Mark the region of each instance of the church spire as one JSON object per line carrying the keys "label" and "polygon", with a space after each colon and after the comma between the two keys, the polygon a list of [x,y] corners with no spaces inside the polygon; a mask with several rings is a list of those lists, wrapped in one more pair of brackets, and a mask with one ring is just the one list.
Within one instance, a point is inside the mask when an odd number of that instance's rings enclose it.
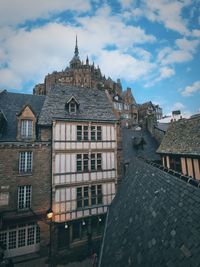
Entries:
{"label": "church spire", "polygon": [[76,36],[76,40],[75,49],[74,53],[75,57],[78,57],[79,54],[78,47],[77,34]]}

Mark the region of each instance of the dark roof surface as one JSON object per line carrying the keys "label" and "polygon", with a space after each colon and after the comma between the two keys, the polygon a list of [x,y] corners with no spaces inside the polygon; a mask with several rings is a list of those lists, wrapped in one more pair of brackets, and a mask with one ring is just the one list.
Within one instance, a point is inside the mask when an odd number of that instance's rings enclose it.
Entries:
{"label": "dark roof surface", "polygon": [[[123,150],[122,150],[124,162],[129,160],[133,157],[135,156],[144,158],[153,161],[159,161],[161,156],[157,154],[156,151],[158,147],[158,145],[155,140],[147,130],[142,129],[138,131],[138,130],[123,128],[122,131],[122,140]],[[142,141],[142,138],[144,142],[143,147],[141,146],[136,145]]]}
{"label": "dark roof surface", "polygon": [[[49,94],[46,98],[39,120],[39,124],[44,125],[50,125],[53,118],[75,120],[86,120],[109,121],[116,121],[116,118],[112,110],[112,107],[104,91],[99,90],[91,89],[80,87],[81,88],[60,84],[56,84]],[[71,96],[75,97],[79,103],[79,109],[77,114],[71,114],[66,110],[65,105],[67,101]]]}
{"label": "dark roof surface", "polygon": [[7,120],[7,124],[5,133],[1,137],[0,141],[12,141],[16,140],[17,128],[17,118],[16,114],[20,112],[25,105],[30,105],[34,113],[38,116],[41,110],[42,106],[44,102],[45,96],[39,96],[26,94],[16,93],[12,93],[5,91],[4,91],[0,93],[0,110],[2,110]]}
{"label": "dark roof surface", "polygon": [[199,222],[200,214],[200,189],[193,186],[141,160],[134,158],[129,167],[128,173],[110,207],[107,220],[106,230],[103,243],[100,267],[126,267],[130,266],[137,267],[194,267],[198,267],[200,262],[200,226]]}
{"label": "dark roof surface", "polygon": [[199,116],[189,119],[183,119],[176,122],[173,122],[169,127],[164,137],[160,146],[157,151],[159,153],[185,154],[192,155],[200,155],[200,116]]}

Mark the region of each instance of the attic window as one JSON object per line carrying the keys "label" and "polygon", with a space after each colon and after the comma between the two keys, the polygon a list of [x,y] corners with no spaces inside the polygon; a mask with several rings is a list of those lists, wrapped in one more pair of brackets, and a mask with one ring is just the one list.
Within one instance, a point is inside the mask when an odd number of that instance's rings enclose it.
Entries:
{"label": "attic window", "polygon": [[76,114],[78,110],[79,106],[79,103],[77,99],[73,96],[70,97],[70,98],[66,103],[65,107],[66,109],[69,113],[70,114]]}
{"label": "attic window", "polygon": [[69,104],[69,113],[74,113],[72,114],[76,113],[77,107],[77,105],[74,99],[73,98]]}

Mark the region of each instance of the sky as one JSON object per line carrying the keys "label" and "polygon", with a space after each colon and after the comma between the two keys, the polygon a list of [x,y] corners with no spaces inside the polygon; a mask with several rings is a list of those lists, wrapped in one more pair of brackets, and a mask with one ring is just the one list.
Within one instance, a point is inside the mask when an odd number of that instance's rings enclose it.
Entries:
{"label": "sky", "polygon": [[0,89],[5,89],[11,92],[30,93],[35,85],[44,81],[44,76],[55,71],[60,71],[68,66],[74,52],[75,40],[77,33],[80,59],[85,61],[87,54],[90,61],[100,66],[102,74],[115,80],[120,77],[124,90],[130,86],[137,103],[142,103],[150,101],[163,107],[163,114],[170,114],[172,110],[180,109],[183,114],[194,114],[200,112],[200,0],[72,0],[0,0]]}

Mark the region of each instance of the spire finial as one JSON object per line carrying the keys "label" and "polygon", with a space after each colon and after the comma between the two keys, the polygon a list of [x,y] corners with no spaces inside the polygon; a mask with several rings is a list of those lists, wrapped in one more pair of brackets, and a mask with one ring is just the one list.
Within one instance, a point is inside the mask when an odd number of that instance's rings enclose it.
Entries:
{"label": "spire finial", "polygon": [[78,47],[77,34],[76,36],[76,41],[74,54],[77,58],[79,54]]}

